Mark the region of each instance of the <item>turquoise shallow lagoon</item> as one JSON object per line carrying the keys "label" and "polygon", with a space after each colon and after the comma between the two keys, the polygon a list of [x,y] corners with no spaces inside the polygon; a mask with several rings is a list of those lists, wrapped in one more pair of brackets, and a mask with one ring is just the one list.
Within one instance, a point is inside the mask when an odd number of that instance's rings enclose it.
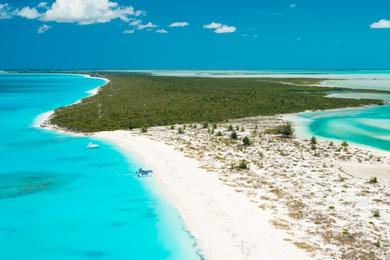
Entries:
{"label": "turquoise shallow lagoon", "polygon": [[0,76],[0,259],[31,260],[95,259],[200,259],[194,241],[185,229],[177,212],[153,187],[153,180],[141,180],[124,173],[133,173],[140,165],[134,160],[124,157],[119,150],[108,144],[93,140],[100,145],[100,149],[91,150],[85,149],[90,138],[69,136],[33,127],[34,120],[40,114],[60,106],[66,105],[86,96],[88,91],[104,84],[104,80],[76,75],[33,74],[2,74]]}
{"label": "turquoise shallow lagoon", "polygon": [[[390,94],[364,93],[350,93],[334,93],[329,96],[333,98],[360,98],[379,99],[385,101],[385,105],[351,109],[347,109],[328,111],[317,111],[297,114],[291,119],[301,122],[301,131],[302,135],[307,137],[312,135],[334,140],[345,141],[381,150],[390,151]],[[383,90],[390,91],[390,74],[383,73],[383,75],[373,74],[359,75],[359,77],[355,77],[351,75],[345,79],[324,81],[324,85],[353,88]]]}
{"label": "turquoise shallow lagoon", "polygon": [[294,116],[291,120],[299,122],[302,125],[301,134],[306,137],[315,136],[342,141],[346,141],[357,144],[383,150],[390,151],[390,106],[380,106],[365,108],[341,110],[302,113]]}

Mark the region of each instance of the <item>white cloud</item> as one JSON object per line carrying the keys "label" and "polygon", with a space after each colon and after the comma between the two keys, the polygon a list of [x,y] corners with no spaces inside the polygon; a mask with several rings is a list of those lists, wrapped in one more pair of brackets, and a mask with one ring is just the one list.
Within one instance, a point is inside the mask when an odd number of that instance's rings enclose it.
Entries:
{"label": "white cloud", "polygon": [[384,19],[382,19],[377,22],[372,23],[370,26],[371,29],[390,29],[390,20]]}
{"label": "white cloud", "polygon": [[45,24],[44,24],[38,28],[38,34],[42,34],[46,32],[48,30],[52,28],[53,27]]}
{"label": "white cloud", "polygon": [[136,26],[142,23],[142,21],[138,19],[134,20],[130,20],[132,21],[128,24],[131,26]]}
{"label": "white cloud", "polygon": [[47,6],[47,2],[40,2],[37,6],[37,8],[46,8]]}
{"label": "white cloud", "polygon": [[13,12],[15,16],[16,15],[27,19],[36,19],[40,17],[41,16],[39,12],[38,12],[36,8],[24,7],[22,9],[18,9]]}
{"label": "white cloud", "polygon": [[182,22],[174,22],[169,25],[169,27],[173,28],[178,27],[184,27],[189,26],[189,23],[184,21]]}
{"label": "white cloud", "polygon": [[137,17],[140,16],[145,16],[146,14],[146,12],[142,10],[136,10],[134,15]]}
{"label": "white cloud", "polygon": [[150,29],[155,28],[158,26],[152,23],[153,22],[149,22],[145,24],[140,23],[136,25],[136,29],[139,30]]}
{"label": "white cloud", "polygon": [[232,33],[236,32],[237,28],[234,26],[232,26],[224,25],[220,23],[212,22],[212,23],[204,25],[203,28],[208,29],[214,30],[215,33],[219,34],[228,33]]}
{"label": "white cloud", "polygon": [[129,29],[122,32],[125,34],[132,34],[136,31],[133,29]]}
{"label": "white cloud", "polygon": [[219,23],[213,22],[209,24],[203,26],[203,28],[208,29],[217,29],[223,26],[221,25],[223,24]]}
{"label": "white cloud", "polygon": [[10,12],[10,8],[8,3],[5,3],[1,4],[0,2],[0,20],[3,19],[8,19],[12,18],[12,16]]}
{"label": "white cloud", "polygon": [[219,28],[215,30],[215,33],[221,34],[224,33],[234,33],[236,31],[236,27],[234,26],[230,26],[224,25]]}
{"label": "white cloud", "polygon": [[156,33],[166,34],[169,32],[167,30],[163,29],[159,29],[155,31],[157,32]]}
{"label": "white cloud", "polygon": [[56,0],[46,12],[42,14],[41,20],[46,21],[52,21],[62,23],[76,23],[82,25],[86,25],[98,23],[106,23],[115,19],[119,19],[126,22],[129,22],[129,16],[134,16],[140,12],[134,10],[133,6],[121,6],[116,2],[109,0]]}

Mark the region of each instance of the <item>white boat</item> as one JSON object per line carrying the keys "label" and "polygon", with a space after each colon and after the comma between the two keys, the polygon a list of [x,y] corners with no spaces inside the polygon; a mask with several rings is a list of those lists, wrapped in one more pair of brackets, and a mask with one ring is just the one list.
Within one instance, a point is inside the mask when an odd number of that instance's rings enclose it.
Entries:
{"label": "white boat", "polygon": [[88,143],[87,148],[88,149],[95,149],[99,148],[99,145],[98,144],[90,143],[92,142]]}

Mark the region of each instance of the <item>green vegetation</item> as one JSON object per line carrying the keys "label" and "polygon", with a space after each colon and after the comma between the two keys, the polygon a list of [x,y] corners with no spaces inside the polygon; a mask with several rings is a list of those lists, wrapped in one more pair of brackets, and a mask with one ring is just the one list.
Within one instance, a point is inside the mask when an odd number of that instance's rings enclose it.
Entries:
{"label": "green vegetation", "polygon": [[372,214],[373,212],[373,217],[378,218],[380,217],[380,211],[378,210],[373,210]]}
{"label": "green vegetation", "polygon": [[184,134],[184,131],[182,127],[179,127],[177,133],[180,134]]}
{"label": "green vegetation", "polygon": [[230,136],[230,138],[235,140],[236,139],[238,138],[237,133],[234,131],[233,131]]}
{"label": "green vegetation", "polygon": [[312,151],[313,150],[317,149],[316,148],[317,140],[315,136],[312,136],[311,140],[310,141]]}
{"label": "green vegetation", "polygon": [[239,169],[249,169],[249,165],[248,164],[245,160],[241,160],[238,166]]}
{"label": "green vegetation", "polygon": [[283,136],[284,137],[288,138],[292,137],[294,133],[294,129],[291,123],[289,122],[287,122],[287,123],[276,128],[268,129],[267,128],[266,133],[271,134],[278,134]]}
{"label": "green vegetation", "polygon": [[[101,89],[97,95],[85,99],[80,103],[56,110],[52,119],[52,123],[70,130],[82,132],[93,132],[105,130],[130,129],[136,128],[202,122],[221,122],[230,119],[264,115],[270,115],[299,112],[307,110],[329,109],[345,107],[352,107],[370,104],[379,104],[383,101],[362,99],[344,99],[326,98],[327,93],[341,89],[326,88],[311,86],[317,84],[319,80],[313,79],[288,79],[272,80],[262,79],[200,78],[166,77],[151,76],[144,74],[116,73],[104,75],[110,79],[110,83]],[[290,82],[295,85],[285,83]]]}
{"label": "green vegetation", "polygon": [[369,183],[375,184],[379,182],[378,181],[377,177],[374,177],[374,176],[370,178]]}
{"label": "green vegetation", "polygon": [[245,136],[242,141],[243,141],[243,145],[248,146],[252,145],[251,144],[251,139],[250,141],[249,137]]}

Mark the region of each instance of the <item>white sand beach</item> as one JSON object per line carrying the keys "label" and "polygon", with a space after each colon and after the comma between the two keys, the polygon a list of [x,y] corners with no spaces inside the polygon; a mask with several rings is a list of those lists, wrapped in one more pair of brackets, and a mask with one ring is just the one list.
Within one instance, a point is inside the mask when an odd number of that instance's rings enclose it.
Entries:
{"label": "white sand beach", "polygon": [[[198,124],[196,128],[192,125],[177,125],[175,129],[168,127],[160,127],[150,128],[147,133],[140,133],[139,130],[127,131],[98,132],[94,136],[114,144],[133,157],[137,155],[139,160],[156,172],[155,178],[162,191],[178,209],[188,228],[197,240],[199,247],[207,259],[313,259],[385,259],[389,252],[390,230],[389,182],[388,173],[390,162],[389,154],[353,146],[343,147],[336,143],[319,140],[314,149],[310,145],[309,141],[296,138],[286,139],[264,132],[267,128],[284,123],[283,119],[276,117],[259,117],[231,121],[218,125],[214,132],[220,131],[223,135],[219,137]],[[227,127],[229,123],[242,130],[236,131],[239,137],[237,141],[230,139]],[[250,136],[253,144],[245,148],[239,140],[244,136]],[[237,165],[242,160],[248,161],[250,168],[245,170],[238,169]],[[177,127],[184,129],[184,133],[178,134]],[[377,177],[376,181],[371,181],[371,177]]]}
{"label": "white sand beach", "polygon": [[186,157],[172,147],[158,141],[126,131],[116,131],[112,132],[102,132],[95,134],[95,137],[114,143],[127,153],[138,156],[140,160],[155,171],[158,183],[164,193],[178,209],[190,231],[195,237],[206,259],[283,259],[287,256],[291,259],[309,259],[309,254],[299,250],[291,244],[284,240],[285,236],[281,231],[274,228],[271,224],[271,219],[270,215],[260,211],[256,205],[250,202],[246,195],[237,192],[220,182],[216,174],[211,174],[199,167],[199,163],[194,159]]}

